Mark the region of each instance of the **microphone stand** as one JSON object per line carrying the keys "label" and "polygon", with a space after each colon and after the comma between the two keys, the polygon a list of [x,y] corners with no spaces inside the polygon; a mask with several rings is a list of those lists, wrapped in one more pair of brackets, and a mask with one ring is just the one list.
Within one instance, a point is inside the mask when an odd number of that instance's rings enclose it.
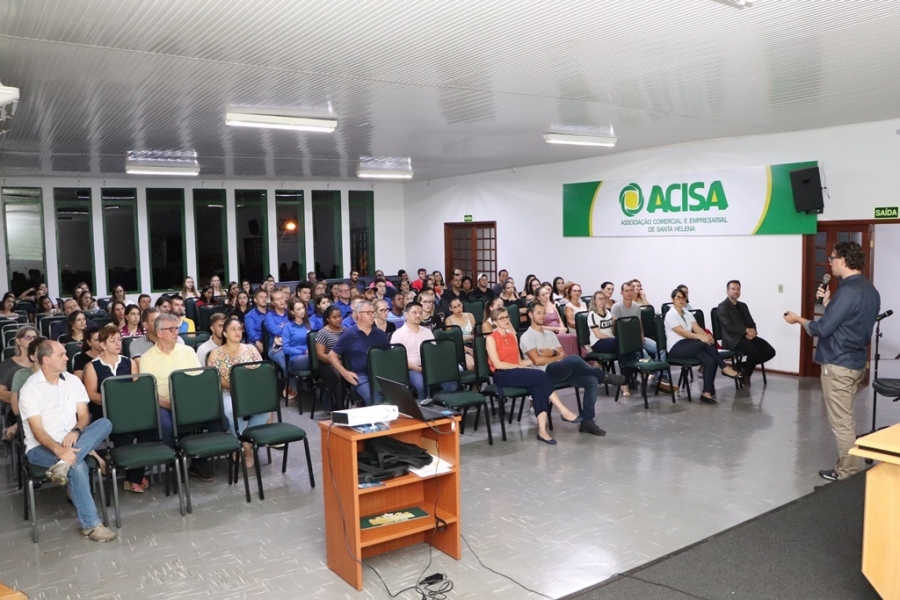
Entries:
{"label": "microphone stand", "polygon": [[[883,334],[880,331],[880,324],[883,318],[876,319],[875,347],[874,360],[874,376],[872,379],[873,382],[878,379],[878,374],[880,355],[879,348],[880,340]],[[877,400],[878,394],[873,385],[873,405],[872,428],[868,433],[872,433],[876,431]],[[891,316],[892,311],[887,311],[881,316],[884,317]]]}

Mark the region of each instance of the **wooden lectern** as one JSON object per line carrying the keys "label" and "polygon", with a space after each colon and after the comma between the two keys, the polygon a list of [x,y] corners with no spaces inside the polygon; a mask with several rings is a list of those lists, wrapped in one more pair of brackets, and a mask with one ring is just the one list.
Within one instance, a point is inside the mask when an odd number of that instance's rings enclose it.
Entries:
{"label": "wooden lectern", "polygon": [[852,455],[881,462],[866,472],[866,487],[862,566],[862,572],[882,598],[900,598],[900,424],[857,439],[855,448],[849,450]]}
{"label": "wooden lectern", "polygon": [[[459,454],[459,417],[438,420],[431,424],[408,418],[402,417],[390,423],[390,430],[367,434],[359,433],[348,427],[332,426],[331,421],[319,421],[322,445],[323,475],[327,561],[329,568],[358,590],[362,590],[362,559],[418,543],[428,543],[457,560],[461,559],[460,524]],[[359,489],[357,455],[367,439],[379,436],[390,436],[404,442],[433,448],[430,452],[454,466],[449,472],[423,478],[412,474],[385,481],[384,485]],[[428,517],[361,530],[360,518],[413,506],[430,513]],[[435,516],[442,521],[438,530]]]}

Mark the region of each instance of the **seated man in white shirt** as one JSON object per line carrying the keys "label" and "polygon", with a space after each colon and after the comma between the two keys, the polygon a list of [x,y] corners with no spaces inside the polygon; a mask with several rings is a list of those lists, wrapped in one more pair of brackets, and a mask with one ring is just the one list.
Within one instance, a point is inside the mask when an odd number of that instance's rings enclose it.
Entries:
{"label": "seated man in white shirt", "polygon": [[207,366],[207,359],[210,353],[215,349],[224,344],[224,339],[223,335],[226,315],[222,313],[215,313],[210,316],[210,329],[211,335],[210,339],[197,347],[196,353],[201,366]]}
{"label": "seated man in white shirt", "polygon": [[406,348],[410,383],[416,390],[419,400],[426,398],[422,371],[420,350],[422,342],[435,339],[433,333],[430,329],[420,326],[423,314],[423,309],[420,303],[414,301],[405,305],[406,323],[395,331],[391,338],[391,344],[401,344]]}
{"label": "seated man in white shirt", "polygon": [[81,381],[76,377],[66,373],[68,359],[65,348],[57,342],[48,340],[38,345],[36,359],[41,369],[30,377],[19,392],[19,411],[24,428],[26,455],[31,464],[47,468],[47,476],[53,481],[62,485],[69,484],[70,494],[82,528],[82,537],[101,542],[113,541],[117,535],[101,523],[91,492],[89,471],[84,461],[88,454],[103,442],[111,432],[112,426],[109,420],[101,418],[91,423],[88,408],[89,397]]}
{"label": "seated man in white shirt", "polygon": [[624,384],[625,379],[622,375],[606,373],[601,369],[588,365],[581,357],[573,355],[567,356],[555,333],[543,328],[544,318],[546,309],[540,303],[533,303],[528,310],[532,326],[521,336],[520,345],[522,352],[534,363],[534,367],[544,371],[554,384],[565,383],[584,389],[583,405],[580,420],[579,432],[602,436],[607,433],[595,423],[595,404],[600,383],[607,383],[615,386]]}

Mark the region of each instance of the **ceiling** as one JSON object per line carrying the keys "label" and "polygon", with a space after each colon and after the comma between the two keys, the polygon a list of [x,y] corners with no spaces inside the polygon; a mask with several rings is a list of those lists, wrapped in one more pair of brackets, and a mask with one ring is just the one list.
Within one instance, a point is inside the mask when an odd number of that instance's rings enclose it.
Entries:
{"label": "ceiling", "polygon": [[[207,1],[0,0],[0,82],[21,88],[21,100],[9,133],[0,137],[0,175],[122,174],[128,150],[196,150],[203,177],[354,179],[360,156],[411,157],[416,179],[429,179],[580,158],[703,139],[797,130],[894,118],[900,115],[900,2],[763,0],[742,11],[710,0],[213,0]],[[335,114],[339,128],[332,134],[234,128],[223,124],[228,106],[306,115]],[[615,149],[548,145],[541,134],[567,128],[613,133],[620,139]]]}

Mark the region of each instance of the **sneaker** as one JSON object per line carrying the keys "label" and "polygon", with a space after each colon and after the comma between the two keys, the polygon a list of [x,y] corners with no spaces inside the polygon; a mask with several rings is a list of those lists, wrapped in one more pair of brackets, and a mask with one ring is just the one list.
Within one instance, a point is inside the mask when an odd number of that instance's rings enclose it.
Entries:
{"label": "sneaker", "polygon": [[52,481],[60,485],[66,485],[68,480],[67,475],[70,466],[64,461],[61,460],[46,470],[47,477]]}
{"label": "sneaker", "polygon": [[214,475],[210,467],[206,462],[200,463],[193,463],[193,461],[188,470],[188,474],[204,482],[210,482],[214,481]]}
{"label": "sneaker", "polygon": [[835,470],[831,469],[832,470],[820,470],[818,473],[820,477],[829,481],[837,481],[839,478],[839,476]]}
{"label": "sneaker", "polygon": [[620,374],[607,373],[604,378],[602,383],[607,384],[619,386],[623,385],[627,381],[626,377]]}
{"label": "sneaker", "polygon": [[580,424],[579,428],[579,432],[584,433],[588,433],[597,436],[605,436],[606,432],[601,428],[593,421],[585,421]]}
{"label": "sneaker", "polygon": [[82,537],[97,542],[107,542],[115,540],[117,536],[117,534],[101,523],[92,529],[82,529]]}

